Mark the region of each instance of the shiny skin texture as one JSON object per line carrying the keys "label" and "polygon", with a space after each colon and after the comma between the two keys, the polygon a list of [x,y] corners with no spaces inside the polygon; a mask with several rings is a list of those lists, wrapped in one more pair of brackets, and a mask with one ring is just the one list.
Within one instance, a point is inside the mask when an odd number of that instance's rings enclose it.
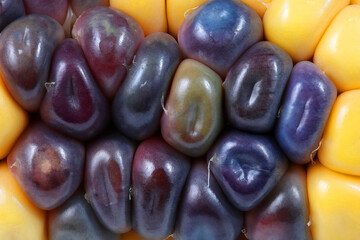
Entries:
{"label": "shiny skin texture", "polygon": [[287,169],[288,162],[285,156],[273,138],[269,136],[245,133],[236,130],[228,129],[218,139],[207,154],[207,162],[211,161],[210,166],[211,170],[220,186],[230,201],[239,209],[245,211],[252,209],[268,194],[281,178]]}
{"label": "shiny skin texture", "polygon": [[26,11],[27,14],[42,14],[50,16],[61,24],[63,24],[65,20],[67,11],[68,9],[68,0],[35,0],[37,1],[31,0],[23,0],[23,1]]}
{"label": "shiny skin texture", "polygon": [[307,186],[306,171],[302,166],[294,164],[290,166],[286,173],[280,181],[261,203],[245,214],[246,235],[248,239],[257,240],[290,240],[312,240],[310,230],[307,224],[309,221],[309,206],[307,192]]}
{"label": "shiny skin texture", "polygon": [[324,71],[335,84],[339,92],[360,88],[360,22],[360,5],[352,5],[346,7],[336,16],[327,29],[317,47],[315,52],[313,62]]}
{"label": "shiny skin texture", "polygon": [[117,9],[121,10],[127,13],[135,19],[141,26],[146,36],[152,33],[159,32],[167,32],[167,27],[166,4],[166,0],[150,0],[152,1],[146,0],[110,0],[110,6]]}
{"label": "shiny skin texture", "polygon": [[9,240],[7,239],[16,240],[46,240],[46,212],[36,207],[26,196],[12,175],[5,161],[1,161],[0,164],[0,233],[0,239]]}
{"label": "shiny skin texture", "polygon": [[4,84],[1,75],[0,77],[0,144],[0,159],[1,159],[7,156],[13,146],[20,135],[26,127],[28,123],[28,115],[14,100],[9,93]]}
{"label": "shiny skin texture", "polygon": [[[208,0],[186,0],[188,1],[180,0],[166,0],[166,11],[168,23],[169,33],[177,38],[180,28],[183,22],[188,15],[195,10],[201,5]],[[271,0],[235,0],[239,2],[241,1],[256,11],[260,17],[263,17],[269,3],[271,3]]]}
{"label": "shiny skin texture", "polygon": [[242,2],[236,2],[232,0],[209,0],[187,16],[180,29],[178,35],[179,44],[181,49],[185,56],[199,61],[205,64],[214,70],[222,77],[224,77],[237,58],[249,47],[258,41],[262,39],[262,23],[260,18],[255,11]]}
{"label": "shiny skin texture", "polygon": [[322,144],[318,152],[318,158],[323,165],[333,170],[344,173],[360,176],[360,128],[359,124],[360,120],[360,89],[355,90],[351,90],[340,94],[337,98],[332,109],[324,131]]}
{"label": "shiny skin texture", "polygon": [[127,73],[127,69],[133,59],[134,55],[144,36],[143,31],[140,26],[135,20],[125,13],[112,8],[98,6],[94,8],[89,9],[82,14],[76,21],[73,27],[72,36],[78,41],[84,52],[86,59],[95,78],[100,88],[107,98],[112,99],[122,82]]}
{"label": "shiny skin texture", "polygon": [[360,177],[343,174],[333,171],[323,166],[319,163],[316,163],[309,166],[307,173],[307,183],[309,199],[311,224],[310,228],[314,239],[319,240],[336,240],[340,239],[353,240],[358,240],[360,233]]}
{"label": "shiny skin texture", "polygon": [[76,16],[80,16],[83,12],[90,8],[92,8],[98,6],[109,6],[109,0],[70,0],[70,3],[73,10],[76,15]]}
{"label": "shiny skin texture", "polygon": [[263,41],[254,45],[242,55],[238,61],[233,66],[230,70],[223,84],[225,99],[225,112],[231,126],[240,130],[260,133],[269,132],[273,127],[284,90],[293,66],[290,56],[282,49],[270,42]]}
{"label": "shiny skin texture", "polygon": [[75,194],[61,206],[49,212],[48,222],[49,228],[49,240],[82,240],[86,239],[97,240],[119,240],[119,235],[112,232],[108,230],[99,222],[90,205],[84,197],[84,195],[78,192]]}
{"label": "shiny skin texture", "polygon": [[18,18],[19,18],[25,15],[25,9],[22,0],[1,0],[0,3],[1,6],[0,11],[0,31],[1,31],[9,24]]}
{"label": "shiny skin texture", "polygon": [[26,110],[32,112],[38,111],[43,97],[45,93],[44,85],[47,80],[50,69],[52,54],[57,44],[64,39],[64,32],[61,26],[54,20],[48,16],[38,15],[28,15],[13,22],[5,29],[1,32],[0,39],[0,70],[5,84],[11,94],[18,103]]}
{"label": "shiny skin texture", "polygon": [[83,140],[91,139],[100,133],[107,125],[109,121],[110,110],[106,99],[97,86],[93,78],[80,47],[74,39],[66,39],[58,46],[52,60],[52,67],[49,81],[50,85],[47,88],[47,92],[41,106],[40,112],[42,120],[50,126],[70,136]]}
{"label": "shiny skin texture", "polygon": [[171,35],[164,33],[155,33],[146,37],[139,48],[134,59],[131,67],[123,83],[115,96],[112,107],[113,120],[116,126],[126,135],[131,138],[138,140],[143,140],[155,134],[159,129],[161,115],[163,111],[162,106],[162,101],[165,101],[172,79],[181,58],[180,51],[177,42]]}
{"label": "shiny skin texture", "polygon": [[290,54],[295,63],[296,62],[307,60],[311,60],[314,53],[315,49],[327,28],[333,19],[338,13],[343,8],[350,3],[350,0],[318,0],[314,1],[294,0],[279,0],[271,2],[263,18],[264,30],[266,39],[278,45]]}
{"label": "shiny skin texture", "polygon": [[174,231],[177,210],[182,190],[186,180],[190,167],[190,160],[184,155],[171,148],[166,142],[159,137],[153,137],[142,142],[137,149],[135,155],[133,162],[132,175],[132,191],[131,189],[133,229],[141,236],[146,239],[165,239]]}
{"label": "shiny skin texture", "polygon": [[11,172],[28,197],[41,209],[49,210],[59,206],[76,191],[82,180],[85,157],[85,146],[80,142],[60,134],[47,127],[42,122],[35,122],[28,127],[18,140],[7,158],[7,162]]}
{"label": "shiny skin texture", "polygon": [[86,151],[85,185],[87,198],[90,202],[98,218],[106,227],[114,232],[121,233],[129,231],[132,227],[131,218],[131,207],[129,197],[129,190],[131,183],[131,170],[134,153],[136,147],[134,143],[119,133],[112,131],[101,136],[88,144]]}
{"label": "shiny skin texture", "polygon": [[185,59],[179,66],[174,77],[171,87],[169,95],[166,101],[165,109],[161,121],[161,132],[164,139],[175,148],[183,153],[193,157],[197,157],[205,154],[220,132],[222,128],[223,119],[222,118],[222,95],[221,78],[212,70],[199,62],[189,59]]}
{"label": "shiny skin texture", "polygon": [[209,186],[208,183],[208,171],[206,162],[203,158],[194,162],[193,164],[184,189],[178,214],[174,238],[180,240],[218,240],[222,239],[231,240],[236,240],[241,233],[243,222],[243,213],[235,208],[226,198],[212,174],[210,175]]}
{"label": "shiny skin texture", "polygon": [[337,95],[337,91],[335,86],[331,80],[315,65],[310,62],[304,61],[295,65],[294,67],[286,89],[282,104],[280,116],[277,122],[275,130],[275,136],[277,141],[284,151],[289,159],[298,164],[304,164],[311,161],[311,157],[315,157],[314,151],[318,146],[322,136],[329,115]]}

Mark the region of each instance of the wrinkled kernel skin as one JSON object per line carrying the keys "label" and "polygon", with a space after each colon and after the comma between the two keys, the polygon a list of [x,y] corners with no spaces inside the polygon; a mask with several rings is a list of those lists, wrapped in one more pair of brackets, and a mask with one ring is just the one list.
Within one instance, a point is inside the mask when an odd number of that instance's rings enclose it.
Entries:
{"label": "wrinkled kernel skin", "polygon": [[284,174],[287,168],[288,162],[285,156],[272,137],[264,135],[251,134],[229,129],[222,134],[211,148],[207,155],[207,162],[211,161],[210,165],[211,170],[220,186],[225,194],[235,207],[243,211],[248,211],[257,205],[272,189]]}
{"label": "wrinkled kernel skin", "polygon": [[310,229],[307,225],[309,218],[309,205],[307,196],[306,179],[306,173],[303,167],[298,165],[291,165],[288,170],[280,181],[276,186],[259,205],[245,214],[245,227],[247,231],[247,238],[254,240],[262,240],[266,239],[273,240],[312,240]]}
{"label": "wrinkled kernel skin", "polygon": [[193,157],[198,157],[205,154],[221,131],[223,122],[222,115],[222,80],[216,73],[206,66],[194,60],[186,59],[179,65],[172,83],[169,95],[166,102],[165,111],[162,116],[161,123],[161,133],[166,142],[183,153]]}
{"label": "wrinkled kernel skin", "polygon": [[317,66],[310,62],[305,61],[296,64],[293,70],[286,89],[282,105],[280,117],[276,125],[275,132],[275,136],[277,141],[291,161],[300,164],[304,164],[311,161],[311,154],[318,146],[328,118],[337,95],[337,91],[334,84]]}
{"label": "wrinkled kernel skin", "polygon": [[159,137],[153,137],[142,142],[137,149],[135,155],[133,162],[132,175],[132,206],[133,228],[142,238],[149,239],[164,239],[174,232],[176,214],[182,190],[186,180],[190,167],[190,160],[184,155],[171,148],[166,142]]}
{"label": "wrinkled kernel skin", "polygon": [[76,16],[80,16],[83,12],[90,8],[92,8],[98,6],[109,6],[109,0],[70,0],[70,3],[73,10],[76,15]]}
{"label": "wrinkled kernel skin", "polygon": [[47,15],[52,18],[59,22],[59,24],[63,24],[65,20],[67,11],[68,9],[68,0],[35,0],[37,1],[31,0],[23,0],[23,1],[26,11],[27,14],[42,14]]}
{"label": "wrinkled kernel skin", "polygon": [[60,131],[78,139],[85,140],[93,138],[103,130],[107,125],[109,121],[109,108],[107,100],[98,88],[92,76],[80,47],[74,39],[66,39],[57,48],[53,58],[50,78],[48,82],[54,84],[49,86],[40,110],[41,117],[44,122],[50,126]]}
{"label": "wrinkled kernel skin", "polygon": [[257,13],[245,4],[239,1],[225,0],[212,0],[205,3],[186,17],[178,33],[178,38],[180,47],[185,56],[199,61],[205,64],[214,70],[222,77],[224,77],[237,58],[249,47],[262,39],[263,29],[261,20]]}
{"label": "wrinkled kernel skin", "polygon": [[86,158],[85,181],[86,194],[99,220],[109,229],[114,232],[120,233],[124,233],[131,230],[131,207],[129,197],[129,190],[131,183],[131,170],[133,158],[135,151],[135,144],[124,136],[116,132],[111,132],[103,135],[89,144],[86,151]]}
{"label": "wrinkled kernel skin", "polygon": [[49,212],[48,224],[49,234],[49,240],[82,240],[86,239],[97,240],[119,240],[119,235],[108,230],[99,222],[91,207],[89,203],[85,200],[84,195],[78,192],[75,194],[61,206]]}
{"label": "wrinkled kernel skin", "polygon": [[168,34],[164,33],[154,33],[145,38],[136,54],[136,56],[128,73],[123,83],[115,96],[113,103],[113,119],[116,126],[126,135],[131,138],[138,140],[144,140],[155,134],[159,128],[161,115],[163,111],[161,103],[167,95],[168,89],[175,71],[180,61],[181,55],[176,40]]}
{"label": "wrinkled kernel skin", "polygon": [[59,206],[76,191],[82,180],[85,157],[85,149],[82,143],[53,131],[40,122],[35,122],[26,129],[13,148],[8,157],[7,162],[11,172],[21,187],[32,202],[42,209],[48,210]]}
{"label": "wrinkled kernel skin", "polygon": [[225,112],[231,126],[240,130],[261,133],[269,132],[273,128],[284,90],[292,69],[293,65],[291,57],[283,50],[277,46],[269,42],[263,41],[254,45],[242,55],[230,70],[223,84],[225,99]]}
{"label": "wrinkled kernel skin", "polygon": [[15,20],[25,15],[25,9],[22,0],[1,0],[0,3],[1,3],[0,12],[0,31],[1,31],[9,24]]}
{"label": "wrinkled kernel skin", "polygon": [[176,230],[173,237],[178,240],[217,240],[221,239],[232,240],[236,240],[240,236],[243,224],[243,213],[236,209],[227,199],[220,188],[212,174],[210,176],[209,186],[208,183],[208,171],[206,161],[199,159],[192,166],[183,192],[176,225]]}
{"label": "wrinkled kernel skin", "polygon": [[54,20],[48,16],[40,15],[28,15],[13,22],[5,29],[1,32],[0,39],[0,70],[5,84],[16,101],[26,110],[32,112],[38,111],[43,97],[45,93],[45,89],[44,85],[47,80],[50,68],[53,52],[57,44],[64,39],[64,32],[61,26]]}
{"label": "wrinkled kernel skin", "polygon": [[101,90],[108,99],[112,99],[122,82],[127,73],[127,69],[131,62],[137,49],[144,37],[143,31],[138,23],[124,12],[111,8],[98,6],[94,8],[89,9],[80,16],[75,23],[73,28],[72,35],[79,43],[83,50],[87,61],[94,76]]}

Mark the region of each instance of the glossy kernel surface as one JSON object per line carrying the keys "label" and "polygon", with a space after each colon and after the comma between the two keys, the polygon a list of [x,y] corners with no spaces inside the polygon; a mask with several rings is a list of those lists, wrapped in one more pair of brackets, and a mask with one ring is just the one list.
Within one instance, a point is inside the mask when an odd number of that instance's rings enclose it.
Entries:
{"label": "glossy kernel surface", "polygon": [[49,240],[65,240],[63,239],[80,240],[88,239],[95,240],[119,240],[119,235],[112,232],[107,229],[99,222],[90,205],[84,197],[84,195],[79,192],[77,192],[61,206],[49,212],[48,221]]}
{"label": "glossy kernel surface", "polygon": [[229,129],[220,136],[207,154],[206,158],[210,166],[211,170],[224,193],[234,206],[243,211],[248,211],[257,205],[273,188],[280,180],[287,168],[288,163],[287,159],[272,137],[265,135],[252,134]]}
{"label": "glossy kernel surface", "polygon": [[307,185],[306,172],[303,166],[297,165],[291,165],[280,181],[259,205],[245,214],[246,235],[248,239],[259,240],[267,239],[270,235],[272,239],[282,240],[310,240],[312,239],[309,227],[308,228],[309,218],[309,207],[307,189]]}
{"label": "glossy kernel surface", "polygon": [[116,131],[108,132],[102,135],[97,139],[90,142],[87,147],[86,152],[85,186],[87,198],[90,202],[93,209],[100,222],[109,229],[118,233],[124,233],[130,230],[132,226],[131,219],[131,202],[129,198],[129,191],[131,184],[131,171],[133,159],[136,147],[134,143]]}
{"label": "glossy kernel surface", "polygon": [[1,1],[0,18],[0,31],[1,31],[9,24],[18,18],[24,16],[25,14],[25,9],[22,0],[3,0]]}
{"label": "glossy kernel surface", "polygon": [[1,161],[0,164],[0,233],[0,239],[23,240],[47,240],[46,231],[46,212],[38,208],[29,200],[12,175],[5,161]]}
{"label": "glossy kernel surface", "polygon": [[44,85],[47,80],[50,70],[52,55],[58,43],[64,39],[64,32],[60,24],[48,16],[42,15],[27,15],[11,23],[6,29],[1,32],[0,39],[0,70],[5,84],[11,94],[18,103],[26,110],[31,112],[35,112],[39,109],[41,102],[46,90]]}
{"label": "glossy kernel surface", "polygon": [[295,65],[285,91],[279,116],[275,129],[275,136],[277,141],[291,161],[300,164],[304,164],[310,162],[315,156],[314,150],[318,147],[327,121],[331,110],[337,95],[336,87],[333,83],[317,66],[310,62],[304,61]]}
{"label": "glossy kernel surface", "polygon": [[67,11],[68,9],[68,0],[35,0],[37,1],[29,0],[23,0],[23,1],[26,11],[27,14],[38,14],[47,15],[52,18],[59,22],[59,24],[63,24],[65,20]]}
{"label": "glossy kernel surface", "polygon": [[164,112],[161,121],[161,132],[166,142],[178,150],[190,156],[196,157],[205,154],[220,132],[222,128],[222,95],[221,79],[214,71],[202,64],[194,60],[188,59],[182,62],[176,71],[166,103]]}
{"label": "glossy kernel surface", "polygon": [[72,30],[72,37],[77,40],[83,50],[86,59],[97,83],[104,94],[109,99],[113,99],[116,92],[126,76],[128,67],[130,66],[136,51],[143,39],[144,35],[143,31],[138,23],[134,19],[124,12],[111,8],[102,6],[98,6],[87,10],[77,19]]}
{"label": "glossy kernel surface", "polygon": [[154,135],[160,129],[160,119],[163,111],[162,104],[164,102],[169,90],[173,76],[180,61],[181,57],[178,45],[176,41],[171,35],[164,33],[155,33],[146,37],[140,46],[132,63],[132,65],[123,83],[117,93],[112,104],[112,113],[114,122],[117,128],[121,130],[124,134],[133,139],[140,140],[144,140]]}
{"label": "glossy kernel surface", "polygon": [[85,149],[82,143],[62,135],[47,127],[42,122],[35,122],[28,127],[21,136],[12,150],[7,159],[8,165],[13,175],[28,197],[39,207],[46,210],[52,209],[60,205],[75,192],[82,180],[85,157]]}
{"label": "glossy kernel surface", "polygon": [[6,157],[15,143],[18,138],[27,125],[28,123],[28,115],[16,102],[11,96],[6,88],[0,75],[0,159]]}
{"label": "glossy kernel surface", "polygon": [[338,91],[341,92],[360,88],[360,22],[360,5],[350,5],[343,9],[333,20],[321,39],[316,49],[313,62],[322,69],[336,85]]}
{"label": "glossy kernel surface", "polygon": [[40,113],[42,119],[45,123],[63,133],[81,140],[88,140],[98,135],[108,125],[110,118],[110,110],[106,99],[96,84],[80,47],[74,39],[65,39],[57,48],[53,57],[50,76],[45,97],[42,102]]}
{"label": "glossy kernel surface", "polygon": [[127,13],[135,19],[141,26],[144,31],[145,35],[148,35],[152,33],[159,32],[167,32],[166,2],[166,0],[150,0],[152,1],[146,0],[110,0],[110,6],[117,9],[121,10]]}
{"label": "glossy kernel surface", "polygon": [[325,166],[336,171],[348,174],[351,174],[360,176],[360,150],[358,146],[360,146],[360,129],[359,125],[360,117],[360,90],[350,90],[352,91],[347,91],[339,95],[336,100],[332,109],[324,131],[322,144],[318,152],[318,157],[321,163]]}
{"label": "glossy kernel surface", "polygon": [[177,219],[176,228],[174,235],[175,239],[182,240],[215,240],[220,239],[235,240],[240,235],[243,223],[243,213],[235,208],[228,200],[223,193],[212,174],[211,174],[209,180],[207,165],[205,159],[195,160],[192,166],[183,193]]}
{"label": "glossy kernel surface", "polygon": [[202,4],[206,2],[208,0],[189,0],[185,1],[181,0],[166,0],[166,13],[167,15],[169,32],[176,38],[177,38],[178,34],[178,32],[183,22],[188,15]]}
{"label": "glossy kernel surface", "polygon": [[153,137],[142,142],[137,149],[133,160],[132,177],[132,211],[133,227],[140,236],[146,239],[164,239],[173,233],[175,225],[177,209],[180,202],[181,193],[190,169],[190,159],[175,150],[159,137]]}
{"label": "glossy kernel surface", "polygon": [[311,226],[310,226],[313,237],[316,240],[336,240],[340,239],[353,240],[357,240],[360,235],[360,205],[358,204],[360,200],[360,177],[343,174],[335,172],[323,166],[319,163],[311,164],[307,172],[307,181],[310,209]]}
{"label": "glossy kernel surface", "polygon": [[283,50],[271,42],[264,41],[255,44],[247,50],[231,68],[227,75],[223,85],[225,100],[225,113],[231,126],[240,130],[261,133],[268,132],[273,128],[277,115],[283,93],[292,69],[293,64],[289,55]]}
{"label": "glossy kernel surface", "polygon": [[330,23],[339,11],[349,4],[351,0],[319,0],[315,1],[293,0],[278,0],[276,1],[272,1],[263,18],[264,30],[266,39],[276,44],[289,53],[294,61],[297,62],[305,60],[311,60],[316,47]]}
{"label": "glossy kernel surface", "polygon": [[178,40],[182,51],[186,57],[194,59],[203,63],[211,68],[218,73],[221,77],[225,76],[231,66],[246,49],[261,39],[263,30],[261,20],[255,11],[242,2],[230,0],[215,0],[213,1],[207,1],[189,15],[187,16],[180,29],[178,35]]}

